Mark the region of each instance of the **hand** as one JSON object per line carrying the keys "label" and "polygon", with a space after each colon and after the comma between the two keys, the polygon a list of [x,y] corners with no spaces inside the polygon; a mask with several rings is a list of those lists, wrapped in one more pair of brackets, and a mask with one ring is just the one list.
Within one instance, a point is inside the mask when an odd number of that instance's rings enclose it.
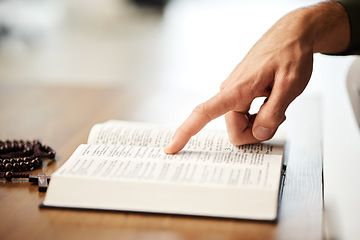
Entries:
{"label": "hand", "polygon": [[[193,135],[197,134],[204,126],[212,120],[224,114],[230,141],[235,145],[254,143],[272,138],[280,124],[285,120],[285,112],[288,106],[305,88],[311,76],[313,63],[313,53],[318,51],[325,52],[335,52],[345,50],[348,44],[350,33],[346,12],[338,2],[325,2],[307,8],[299,9],[283,17],[271,28],[264,35],[253,47],[242,61],[222,84],[219,93],[209,100],[197,106],[191,114],[177,130],[168,146],[163,150],[167,153],[175,153],[181,150]],[[248,111],[253,100],[258,97],[267,97],[257,114],[251,116]],[[340,39],[338,33],[344,31],[347,36]],[[328,24],[332,27],[330,32]],[[334,11],[339,14],[334,16]],[[329,22],[329,16],[333,18]]]}

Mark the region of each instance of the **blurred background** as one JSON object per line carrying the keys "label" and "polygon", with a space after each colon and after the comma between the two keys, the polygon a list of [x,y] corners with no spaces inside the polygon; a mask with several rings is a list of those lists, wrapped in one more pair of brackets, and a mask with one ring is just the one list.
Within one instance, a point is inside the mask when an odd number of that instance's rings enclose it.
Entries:
{"label": "blurred background", "polygon": [[[0,79],[2,83],[20,84],[61,85],[95,87],[113,87],[126,88],[128,92],[133,94],[140,115],[147,116],[147,121],[152,121],[151,117],[159,104],[168,109],[179,109],[171,117],[175,122],[182,121],[196,105],[214,95],[218,90],[221,83],[229,74],[266,30],[282,16],[291,10],[317,2],[313,0],[277,0],[273,1],[259,0],[255,1],[235,0],[110,0],[1,0],[0,5]],[[321,79],[319,79],[306,90],[314,93],[321,91]],[[136,116],[136,110],[132,119],[142,121],[142,116]],[[141,96],[147,101],[141,101],[135,96]],[[170,121],[169,117],[163,121]]]}
{"label": "blurred background", "polygon": [[101,1],[91,0],[2,0],[0,4],[0,63],[1,67],[0,78],[5,81],[18,82],[24,81],[51,84],[94,85],[118,85],[130,81],[158,81],[164,79],[176,82],[181,79],[202,86],[202,79],[223,80],[254,43],[273,23],[285,13],[295,8],[315,1],[276,1],[194,0],[105,0]]}

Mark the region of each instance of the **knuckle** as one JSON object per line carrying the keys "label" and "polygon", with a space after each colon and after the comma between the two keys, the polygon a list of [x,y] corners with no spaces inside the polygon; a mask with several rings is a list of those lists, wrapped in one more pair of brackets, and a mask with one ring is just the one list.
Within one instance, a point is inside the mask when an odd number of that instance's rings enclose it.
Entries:
{"label": "knuckle", "polygon": [[297,88],[298,83],[300,78],[299,74],[293,71],[294,72],[289,72],[283,75],[280,79],[281,79],[279,82],[279,87],[281,87],[281,89],[289,91],[294,89]]}
{"label": "knuckle", "polygon": [[210,113],[209,115],[209,110],[206,102],[200,104],[192,111],[195,113],[199,115],[204,119],[207,121],[210,121],[212,119]]}
{"label": "knuckle", "polygon": [[[234,89],[233,90],[233,94],[235,101],[235,109],[237,109],[241,111],[248,111],[249,106],[250,108],[251,103],[255,97],[255,90],[246,86],[244,87],[238,87]],[[246,109],[243,107],[246,106]]]}

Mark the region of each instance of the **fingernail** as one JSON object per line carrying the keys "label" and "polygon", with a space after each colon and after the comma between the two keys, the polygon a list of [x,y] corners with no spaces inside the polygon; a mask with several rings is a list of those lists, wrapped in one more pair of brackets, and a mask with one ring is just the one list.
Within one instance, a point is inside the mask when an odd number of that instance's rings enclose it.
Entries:
{"label": "fingernail", "polygon": [[266,140],[270,138],[271,138],[272,134],[272,130],[271,129],[260,126],[257,126],[254,130],[253,134],[255,138],[257,138],[259,140]]}
{"label": "fingernail", "polygon": [[171,150],[173,143],[174,142],[172,138],[171,141],[165,146],[164,151],[166,154],[172,154],[173,152]]}

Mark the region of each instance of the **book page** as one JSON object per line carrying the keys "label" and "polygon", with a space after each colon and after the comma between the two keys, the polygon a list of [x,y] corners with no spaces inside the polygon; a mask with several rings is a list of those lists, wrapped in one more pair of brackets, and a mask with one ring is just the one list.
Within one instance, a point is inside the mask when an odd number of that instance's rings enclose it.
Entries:
{"label": "book page", "polygon": [[243,187],[273,189],[278,189],[280,174],[282,166],[282,156],[257,153],[253,154],[230,151],[220,152],[192,151],[186,150],[174,155],[168,155],[164,153],[161,148],[131,146],[109,145],[81,145],[70,158],[54,175],[56,176],[89,178],[94,179],[101,179],[125,181],[155,182],[167,184],[182,184],[214,186]]}
{"label": "book page", "polygon": [[[111,145],[113,144],[125,146],[138,146],[164,148],[169,143],[174,131],[172,128],[152,124],[131,122],[114,120],[104,123],[95,125],[92,129],[89,136],[88,144],[102,144]],[[207,130],[203,130],[195,136],[193,136],[183,150],[212,151],[226,151],[246,153],[272,154],[283,155],[283,145],[284,141],[283,137],[266,142],[239,146],[235,146],[231,144],[225,131]]]}
{"label": "book page", "polygon": [[104,144],[108,145],[113,144],[127,146],[133,146],[156,147],[165,147],[171,138],[172,134],[172,129],[168,127],[160,126],[153,124],[130,122],[113,120],[107,122],[95,125],[91,130],[88,140],[88,144]]}

